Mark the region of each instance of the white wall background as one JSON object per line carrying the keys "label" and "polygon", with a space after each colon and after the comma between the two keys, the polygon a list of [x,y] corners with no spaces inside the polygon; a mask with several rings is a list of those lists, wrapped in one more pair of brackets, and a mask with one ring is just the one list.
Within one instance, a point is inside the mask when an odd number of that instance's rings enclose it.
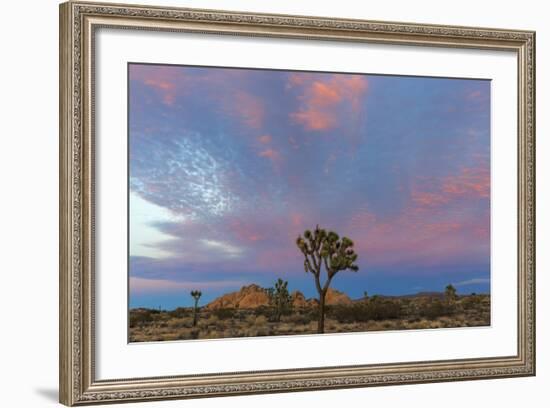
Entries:
{"label": "white wall background", "polygon": [[[3,6],[3,20],[0,26],[0,104],[2,114],[0,120],[0,242],[1,246],[0,287],[0,373],[3,386],[0,392],[0,405],[7,407],[43,407],[57,405],[58,352],[57,331],[58,296],[57,269],[58,235],[57,231],[58,111],[58,2],[54,0],[29,0],[24,2],[6,2]],[[278,0],[270,2],[247,0],[150,0],[159,4],[222,9],[431,23],[529,29],[537,31],[537,119],[538,229],[537,319],[538,377],[359,389],[134,404],[125,406],[192,407],[274,407],[284,405],[325,407],[343,405],[434,407],[496,406],[503,407],[546,407],[545,397],[550,379],[550,331],[545,312],[550,309],[550,297],[543,296],[550,286],[547,271],[550,266],[550,257],[545,247],[549,245],[550,221],[545,208],[550,208],[550,189],[544,175],[550,173],[550,160],[544,160],[550,153],[550,120],[544,113],[550,109],[549,77],[543,73],[550,72],[550,31],[545,3],[537,0],[525,0],[521,2],[465,0],[450,2],[430,0],[391,0],[366,2],[343,0],[322,2],[318,0]]]}

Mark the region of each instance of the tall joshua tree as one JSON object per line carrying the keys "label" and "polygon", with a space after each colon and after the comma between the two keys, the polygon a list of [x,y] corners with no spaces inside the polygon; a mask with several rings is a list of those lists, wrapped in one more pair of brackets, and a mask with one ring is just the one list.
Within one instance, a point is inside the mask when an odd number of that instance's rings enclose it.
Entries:
{"label": "tall joshua tree", "polygon": [[197,319],[198,305],[199,300],[202,294],[202,292],[197,290],[193,290],[190,294],[194,299],[193,319],[193,327],[195,327],[197,323]]}
{"label": "tall joshua tree", "polygon": [[[350,270],[354,272],[360,270],[355,263],[358,257],[353,248],[354,244],[352,240],[346,237],[340,238],[336,232],[323,230],[317,225],[314,231],[306,230],[303,235],[297,238],[296,243],[299,249],[305,257],[304,264],[304,269],[306,273],[311,273],[314,278],[316,287],[319,297],[319,310],[318,333],[324,333],[325,301],[327,292],[331,282],[334,277],[339,271]],[[326,273],[326,277],[323,284],[322,282],[321,273],[324,266]]]}

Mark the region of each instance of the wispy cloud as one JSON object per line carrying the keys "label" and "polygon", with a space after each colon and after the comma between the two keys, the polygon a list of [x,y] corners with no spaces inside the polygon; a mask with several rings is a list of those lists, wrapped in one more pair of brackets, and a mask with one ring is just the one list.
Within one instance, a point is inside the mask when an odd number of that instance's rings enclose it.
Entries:
{"label": "wispy cloud", "polygon": [[465,286],[481,284],[489,284],[491,279],[487,278],[474,278],[472,279],[466,280],[454,283],[452,284],[455,286]]}
{"label": "wispy cloud", "polygon": [[247,282],[236,280],[204,281],[181,281],[162,279],[150,279],[132,276],[130,278],[130,294],[144,294],[159,293],[180,292],[186,290],[190,290],[201,289],[199,290],[226,288],[231,288],[243,286]]}
{"label": "wispy cloud", "polygon": [[215,252],[219,252],[222,254],[232,258],[238,257],[242,255],[244,251],[243,248],[224,242],[208,239],[202,239],[201,242],[211,251]]}

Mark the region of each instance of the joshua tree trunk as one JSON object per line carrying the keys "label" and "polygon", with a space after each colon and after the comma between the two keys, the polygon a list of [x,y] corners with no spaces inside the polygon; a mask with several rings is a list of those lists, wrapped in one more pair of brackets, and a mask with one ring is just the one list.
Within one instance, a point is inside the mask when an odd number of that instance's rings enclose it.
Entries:
{"label": "joshua tree trunk", "polygon": [[326,291],[321,291],[323,292],[319,294],[319,308],[318,329],[318,333],[324,333],[325,310],[325,305]]}
{"label": "joshua tree trunk", "polygon": [[198,303],[200,298],[202,294],[202,292],[197,290],[193,290],[192,292],[191,290],[191,295],[194,299],[193,319],[193,326],[194,328],[197,324],[198,312]]}
{"label": "joshua tree trunk", "polygon": [[197,324],[197,320],[198,302],[199,298],[196,298],[195,301],[193,313],[193,326],[194,328]]}
{"label": "joshua tree trunk", "polygon": [[321,334],[324,333],[325,311],[326,299],[326,295],[331,282],[331,278],[328,279],[322,287],[320,281],[317,277],[315,280],[316,286],[319,296],[319,304],[318,309],[319,313],[318,322],[318,328],[317,332]]}

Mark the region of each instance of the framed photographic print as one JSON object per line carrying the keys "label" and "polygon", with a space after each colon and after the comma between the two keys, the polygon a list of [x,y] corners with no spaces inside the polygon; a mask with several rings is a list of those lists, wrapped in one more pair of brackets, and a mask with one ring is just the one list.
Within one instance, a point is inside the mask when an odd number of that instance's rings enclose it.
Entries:
{"label": "framed photographic print", "polygon": [[70,2],[60,5],[60,402],[72,405],[523,376],[535,375],[535,32],[144,6]]}

